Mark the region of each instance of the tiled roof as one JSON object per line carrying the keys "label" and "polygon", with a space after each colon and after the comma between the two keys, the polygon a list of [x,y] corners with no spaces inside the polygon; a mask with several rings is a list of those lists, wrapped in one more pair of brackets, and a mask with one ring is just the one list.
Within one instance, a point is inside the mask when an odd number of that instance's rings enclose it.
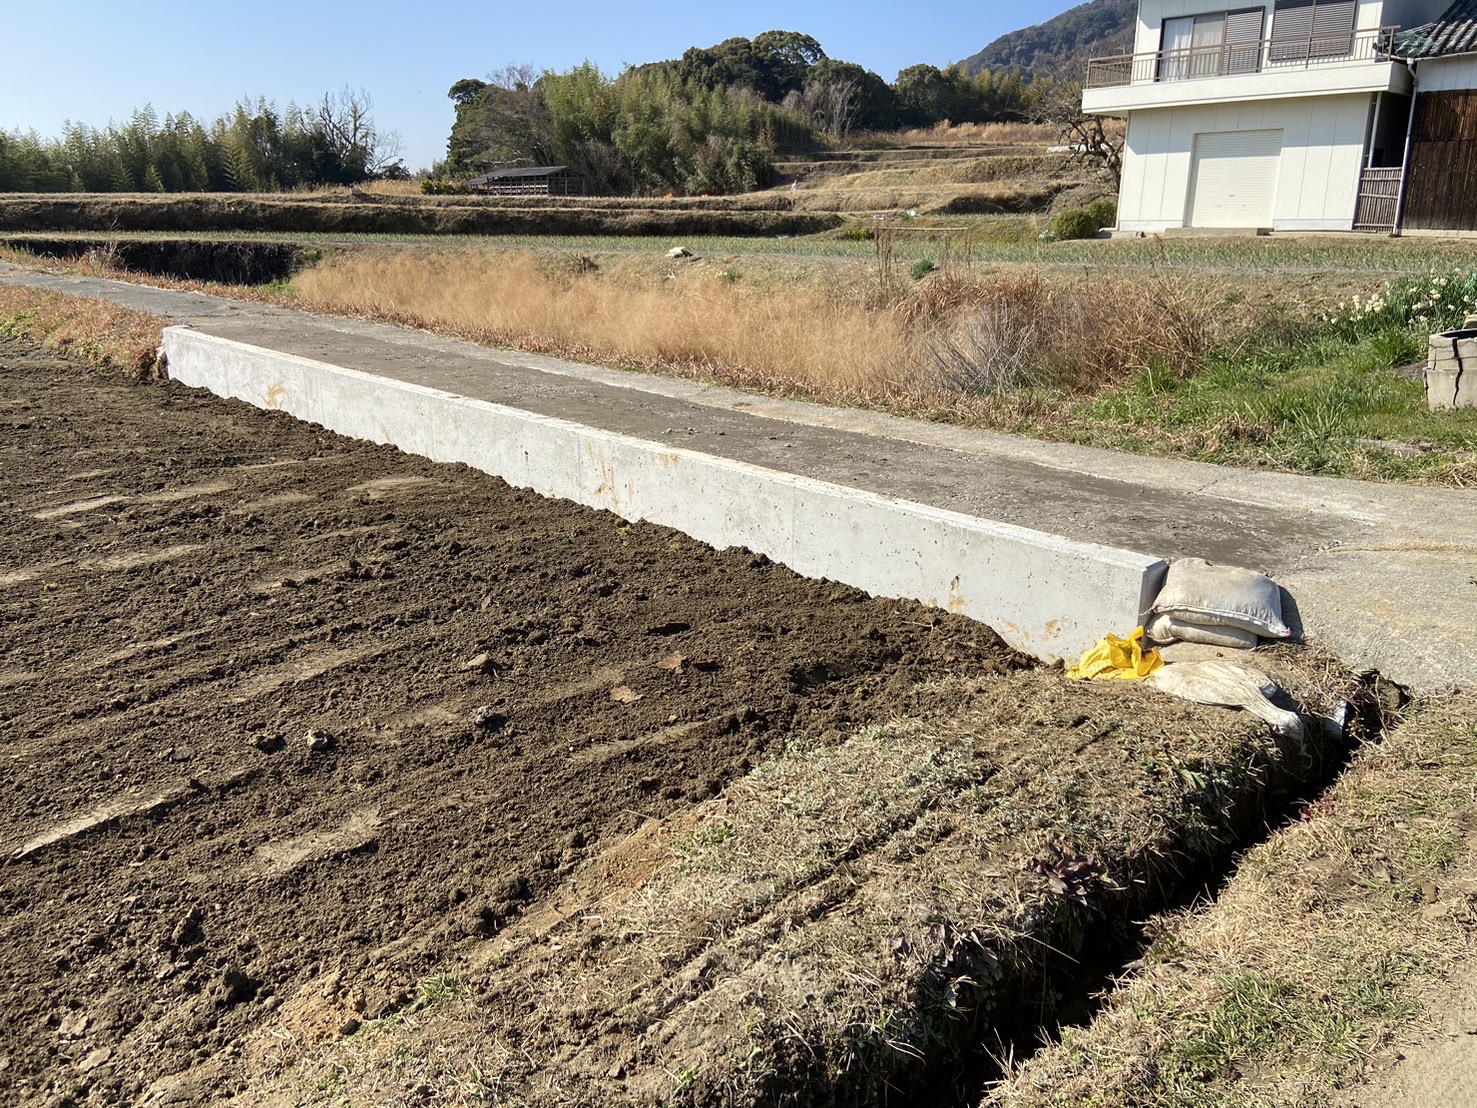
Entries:
{"label": "tiled roof", "polygon": [[1396,33],[1391,53],[1398,58],[1416,59],[1477,52],[1477,0],[1456,0],[1436,21]]}

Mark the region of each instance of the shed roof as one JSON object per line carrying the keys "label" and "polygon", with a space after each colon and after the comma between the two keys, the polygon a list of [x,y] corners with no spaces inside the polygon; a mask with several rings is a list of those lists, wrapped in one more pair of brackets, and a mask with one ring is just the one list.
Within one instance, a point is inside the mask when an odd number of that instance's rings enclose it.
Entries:
{"label": "shed roof", "polygon": [[1477,0],[1457,0],[1435,21],[1397,33],[1391,53],[1396,57],[1407,59],[1428,58],[1477,52]]}
{"label": "shed roof", "polygon": [[496,170],[472,180],[469,184],[474,184],[509,179],[550,176],[571,171],[569,166],[552,166],[522,167]]}

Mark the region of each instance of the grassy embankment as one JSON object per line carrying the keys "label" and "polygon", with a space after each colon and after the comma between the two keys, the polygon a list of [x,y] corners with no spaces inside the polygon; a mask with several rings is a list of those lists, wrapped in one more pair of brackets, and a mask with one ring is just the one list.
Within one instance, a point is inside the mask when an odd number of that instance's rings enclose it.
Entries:
{"label": "grassy embankment", "polygon": [[155,376],[159,371],[157,355],[165,320],[100,300],[66,296],[0,283],[0,337],[25,339],[46,348],[96,365],[117,368],[137,377]]}
{"label": "grassy embankment", "polygon": [[687,203],[588,201],[575,205],[541,205],[474,197],[377,197],[358,200],[346,193],[341,196],[212,194],[190,195],[15,195],[0,199],[0,228],[10,232],[194,232],[198,231],[354,234],[504,235],[509,234],[714,234],[751,235],[810,234],[840,225],[841,217],[832,213],[796,210],[781,197],[747,204],[740,199],[721,198],[710,204]]}
{"label": "grassy embankment", "polygon": [[[307,307],[387,319],[560,355],[719,380],[732,385],[1121,449],[1311,473],[1464,485],[1477,482],[1477,412],[1428,412],[1420,379],[1399,369],[1423,360],[1428,332],[1455,324],[1477,301],[1477,280],[1465,272],[1439,278],[1343,279],[1326,287],[1309,274],[1269,279],[1253,270],[1259,260],[1286,260],[1296,272],[1306,264],[1295,246],[1283,255],[1220,245],[1181,251],[1179,261],[1150,244],[1098,244],[1098,262],[1077,272],[990,272],[979,262],[927,273],[931,259],[895,259],[887,272],[830,269],[797,284],[747,276],[753,262],[673,263],[659,285],[638,274],[623,280],[534,255],[369,254],[333,259],[298,276],[286,293]],[[1306,261],[1332,265],[1339,248],[1313,246]],[[1390,264],[1389,252],[1367,251],[1363,265]],[[1363,289],[1361,306],[1334,297]],[[1387,283],[1376,312],[1364,306]],[[1352,261],[1367,248],[1345,247]]]}
{"label": "grassy embankment", "polygon": [[[1156,936],[1140,966],[1116,985],[1103,1012],[1021,1066],[985,1100],[982,1108],[1037,1108],[1088,1104],[1100,1108],[1199,1108],[1212,1105],[1281,1106],[1338,1103],[1357,1083],[1396,1061],[1399,1048],[1445,1027],[1439,1005],[1451,992],[1446,978],[1467,953],[1477,918],[1477,807],[1477,700],[1469,696],[1421,705],[1380,745],[1364,748],[1337,784],[1293,823],[1247,854],[1217,902],[1155,923]],[[1358,1104],[1382,1102],[1356,1095]]]}
{"label": "grassy embankment", "polygon": [[[555,898],[469,945],[455,970],[424,982],[419,1001],[340,1040],[312,1035],[323,1004],[310,995],[284,1008],[280,1028],[246,1049],[261,1062],[257,1089],[323,1090],[354,1100],[382,1095],[406,1075],[438,1094],[538,1105],[850,1103],[949,1102],[978,1090],[992,1067],[988,1056],[1055,1024],[1061,1002],[1085,998],[1084,961],[1114,963],[1133,942],[1132,921],[1182,894],[1323,767],[1340,744],[1316,726],[1306,747],[1275,738],[1252,717],[1169,700],[1142,687],[1084,685],[1052,670],[979,679],[946,679],[917,689],[915,718],[816,747],[794,748],[759,766],[718,799],[667,821],[651,821],[574,872]],[[1261,659],[1317,714],[1352,688],[1336,669],[1288,650]]]}

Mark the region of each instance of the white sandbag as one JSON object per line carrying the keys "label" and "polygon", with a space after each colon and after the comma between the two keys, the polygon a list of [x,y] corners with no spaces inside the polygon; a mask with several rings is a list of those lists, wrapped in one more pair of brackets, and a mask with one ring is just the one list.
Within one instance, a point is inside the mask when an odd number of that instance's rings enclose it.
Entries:
{"label": "white sandbag", "polygon": [[1280,590],[1272,580],[1263,574],[1237,567],[1215,565],[1202,559],[1186,558],[1171,562],[1164,586],[1152,609],[1154,613],[1168,615],[1184,622],[1201,626],[1232,627],[1268,638],[1289,638],[1292,632],[1283,621]]}
{"label": "white sandbag", "polygon": [[1267,721],[1280,734],[1302,741],[1305,734],[1303,721],[1297,713],[1280,709],[1267,698],[1279,691],[1278,686],[1262,673],[1238,664],[1220,661],[1170,663],[1147,678],[1145,683],[1171,695],[1202,704],[1245,709]]}
{"label": "white sandbag", "polygon": [[1153,615],[1145,626],[1147,637],[1155,643],[1189,642],[1229,649],[1252,649],[1258,644],[1258,637],[1255,633],[1231,626],[1204,626],[1188,622],[1166,614]]}

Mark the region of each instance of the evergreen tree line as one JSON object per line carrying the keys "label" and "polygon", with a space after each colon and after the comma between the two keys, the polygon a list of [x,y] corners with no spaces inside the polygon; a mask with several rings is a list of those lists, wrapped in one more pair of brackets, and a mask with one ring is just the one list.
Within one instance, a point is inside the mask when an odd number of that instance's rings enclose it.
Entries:
{"label": "evergreen tree line", "polygon": [[78,192],[263,191],[358,183],[374,178],[409,176],[398,157],[399,141],[394,134],[382,134],[373,123],[369,96],[345,90],[306,110],[290,103],[285,112],[264,99],[240,101],[232,112],[207,124],[186,113],[159,118],[150,105],[134,113],[126,122],[99,129],[69,122],[60,138],[46,139],[34,133],[0,131],[0,192]]}
{"label": "evergreen tree line", "polygon": [[829,58],[815,39],[795,32],[771,30],[752,39],[734,38],[710,48],[691,48],[679,59],[630,68],[611,78],[589,62],[563,73],[511,66],[484,80],[459,80],[448,92],[457,107],[446,160],[433,169],[434,176],[465,179],[497,168],[557,164],[576,167],[604,191],[716,193],[747,191],[766,184],[776,154],[844,139],[854,131],[1024,118],[1050,87],[1050,80],[1027,81],[1018,71],[970,73],[962,67],[911,66],[891,84],[857,64]]}

